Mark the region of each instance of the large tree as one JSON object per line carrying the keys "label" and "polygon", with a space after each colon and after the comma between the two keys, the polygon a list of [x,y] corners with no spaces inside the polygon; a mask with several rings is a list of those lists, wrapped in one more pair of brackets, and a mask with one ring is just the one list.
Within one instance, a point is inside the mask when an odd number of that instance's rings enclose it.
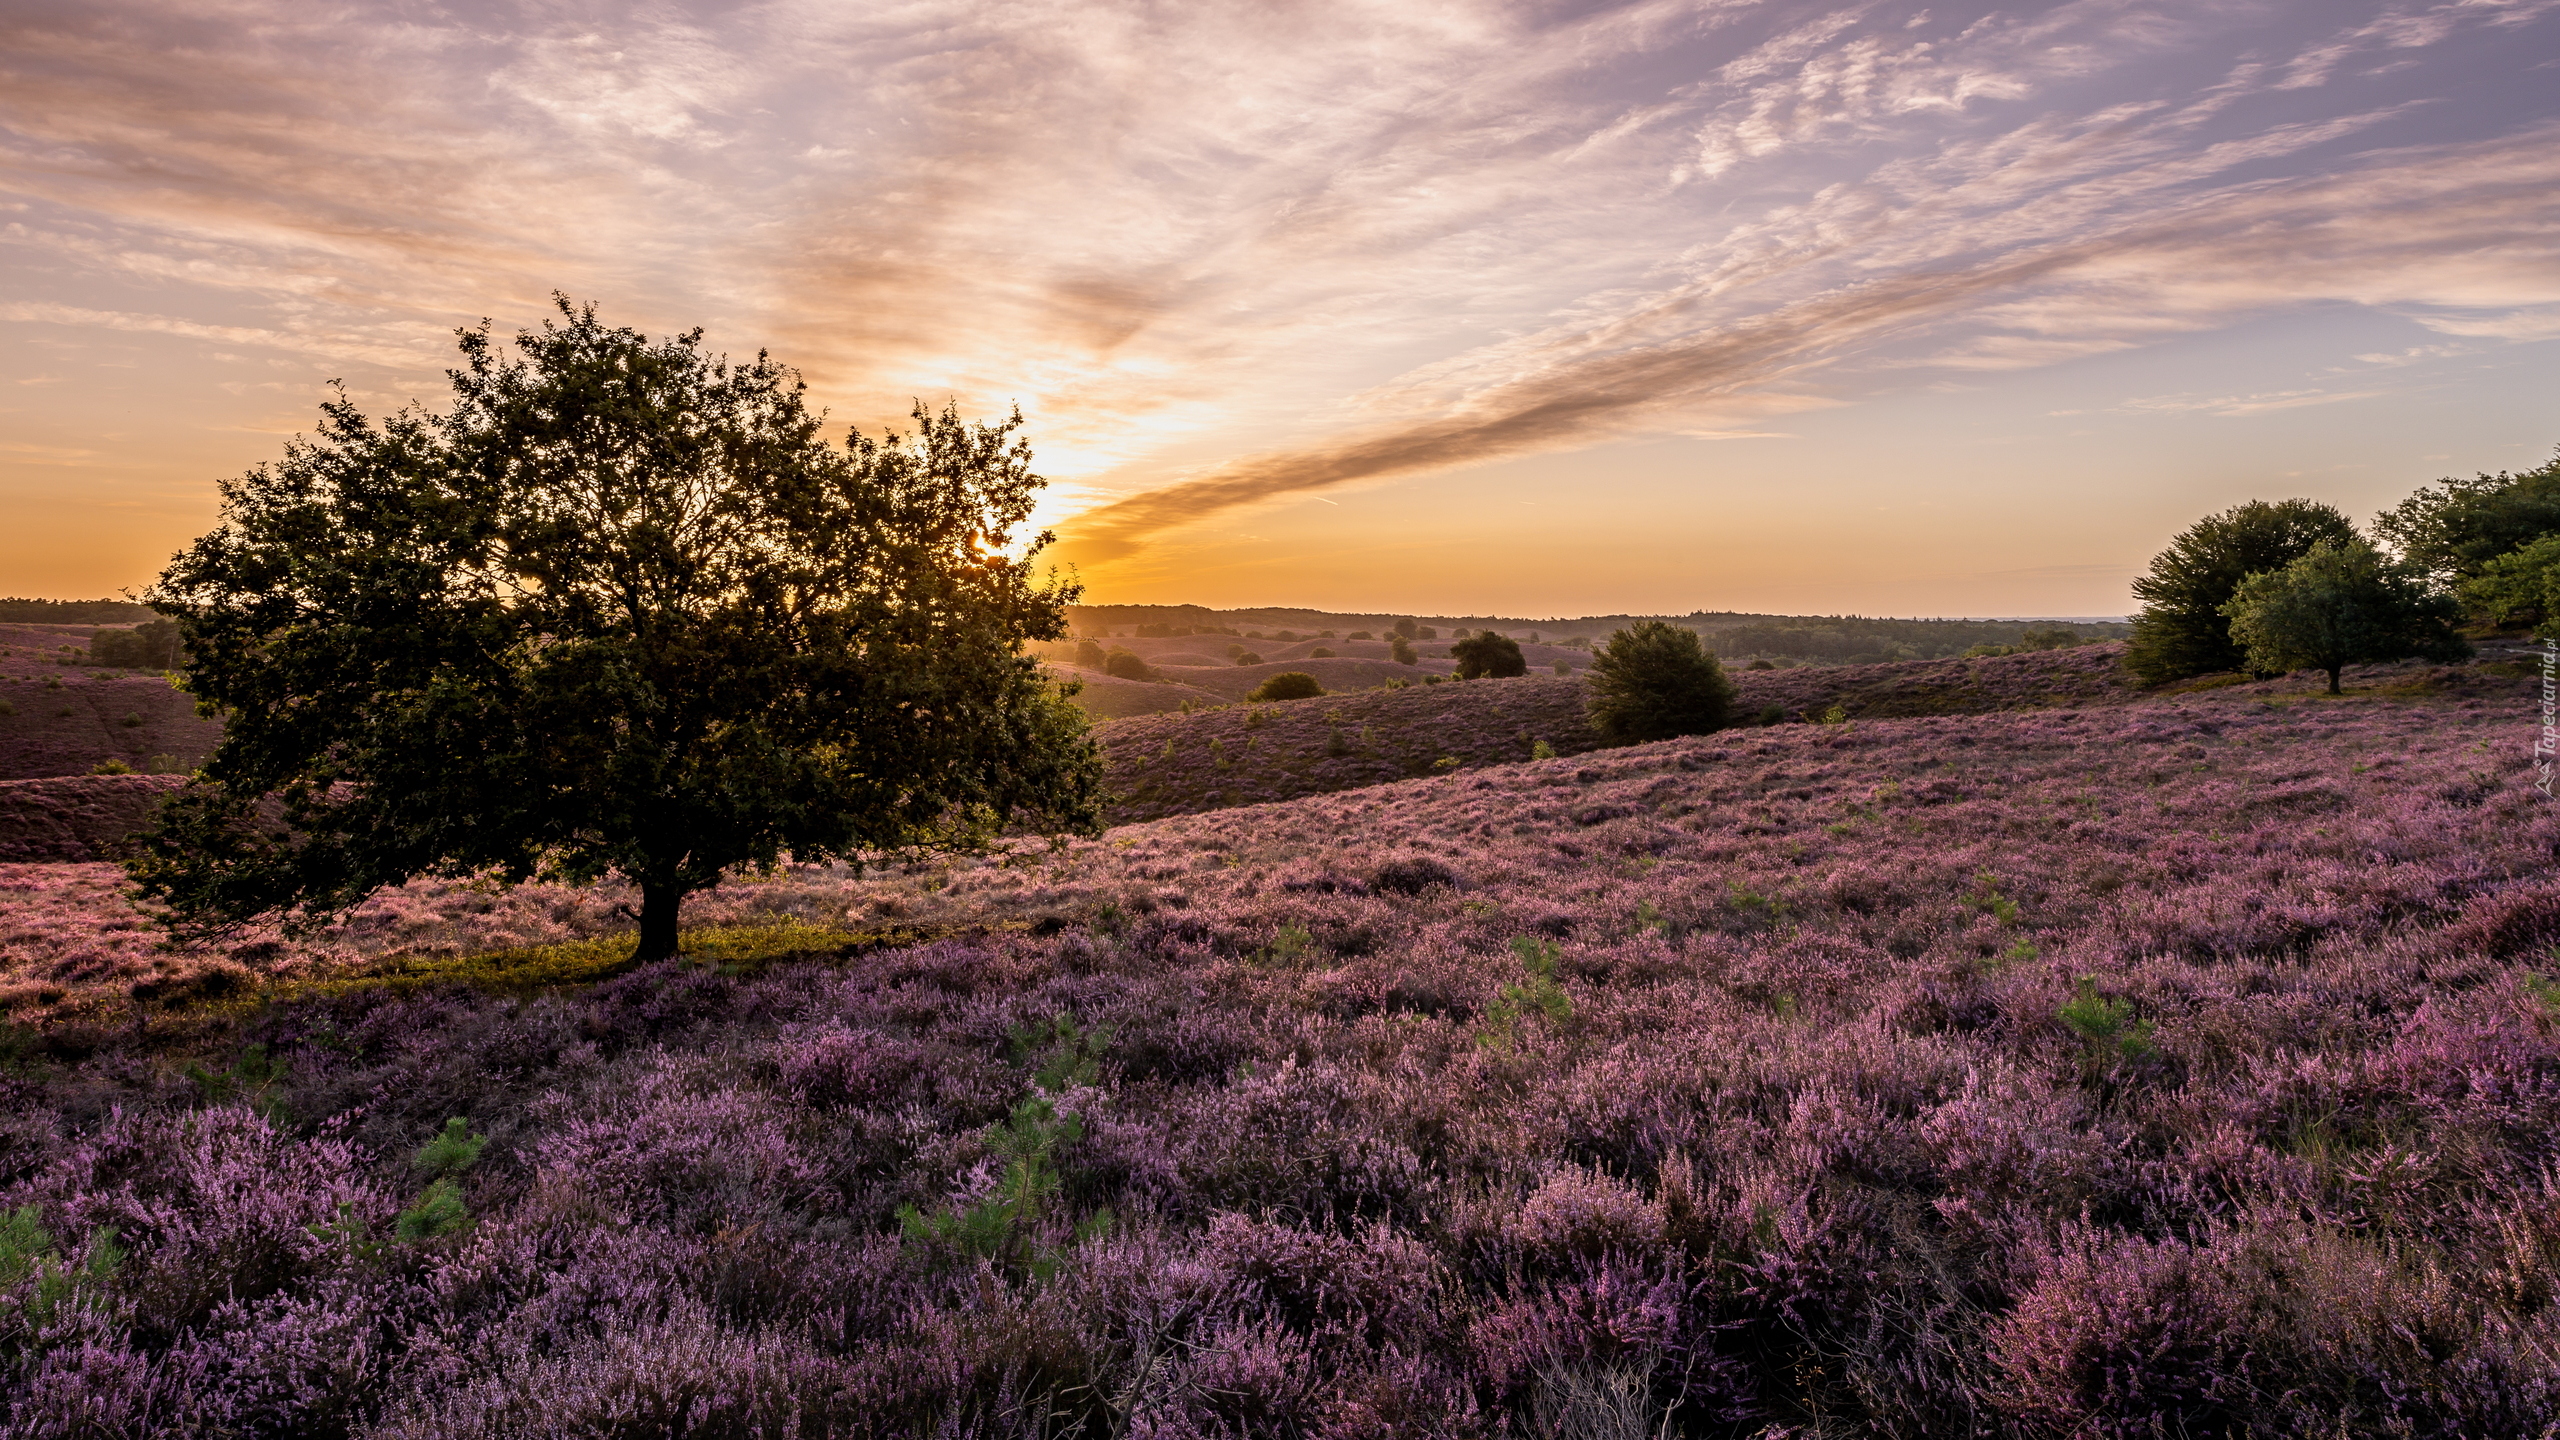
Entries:
{"label": "large tree", "polygon": [[2413,658],[2449,661],[2469,656],[2472,648],[2451,629],[2459,608],[2415,567],[2395,561],[2361,540],[2340,545],[2324,541],[2284,568],[2248,576],[2225,608],[2234,641],[2245,647],[2250,664],[2261,672],[2278,673],[2309,668],[2327,672],[2329,694],[2339,694],[2343,666]]}
{"label": "large tree", "polygon": [[181,932],[212,932],[263,916],[307,925],[418,874],[589,882],[615,872],[640,891],[638,959],[674,954],[683,899],[737,868],[919,848],[979,848],[1010,826],[1087,830],[1096,824],[1100,767],[1080,717],[1023,647],[1061,635],[1073,587],[1034,578],[1045,534],[1008,554],[1039,486],[1016,417],[989,427],[918,407],[913,431],[827,444],[795,373],[760,353],[751,364],[705,354],[699,331],[656,342],[561,300],[560,317],[504,346],[483,327],[463,332],[450,409],[368,420],[343,396],[324,406],[319,432],[223,487],[222,523],[174,560],[147,599],[184,630],[190,689],[227,727],[199,782],[174,801],[132,868],[146,893],[168,903]]}
{"label": "large tree", "polygon": [[2158,684],[2195,675],[2244,668],[2245,648],[2233,641],[2224,608],[2247,575],[2283,568],[2323,541],[2342,544],[2359,540],[2352,523],[2334,507],[2308,499],[2275,502],[2251,501],[2197,522],[2154,558],[2148,574],[2133,581],[2131,592],[2143,605],[2135,616],[2125,664],[2146,682]]}
{"label": "large tree", "polygon": [[2419,490],[2375,519],[2374,531],[2399,551],[2403,558],[2445,582],[2480,574],[2487,562],[2560,530],[2560,453],[2553,458],[2539,468],[2519,473],[2480,474],[2472,479],[2447,478]]}

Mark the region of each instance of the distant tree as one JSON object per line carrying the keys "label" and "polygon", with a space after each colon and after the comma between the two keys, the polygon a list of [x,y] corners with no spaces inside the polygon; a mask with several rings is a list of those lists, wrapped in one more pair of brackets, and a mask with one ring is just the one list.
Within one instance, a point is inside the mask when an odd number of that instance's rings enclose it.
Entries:
{"label": "distant tree", "polygon": [[1233,656],[1233,662],[1238,666],[1251,666],[1263,663],[1263,658],[1257,652],[1243,651]]}
{"label": "distant tree", "polygon": [[185,651],[177,623],[165,618],[156,618],[131,629],[101,629],[90,640],[90,660],[93,665],[137,669],[173,671],[183,666]]}
{"label": "distant tree", "polygon": [[1102,670],[1107,662],[1107,651],[1097,640],[1085,639],[1077,643],[1074,662],[1082,668]]}
{"label": "distant tree", "polygon": [[1765,659],[1753,659],[1745,668],[1752,671],[1768,671],[1776,668],[1771,662]]}
{"label": "distant tree", "polygon": [[2353,525],[2335,508],[2316,501],[2296,499],[2273,503],[2254,500],[2208,517],[2178,535],[2130,588],[2143,607],[2134,620],[2125,664],[2146,683],[2160,684],[2194,675],[2244,668],[2245,647],[2234,641],[2224,609],[2247,575],[2281,569],[2323,541],[2342,545],[2359,540]]}
{"label": "distant tree", "polygon": [[2234,640],[2246,648],[2249,663],[2260,672],[2281,673],[2309,667],[2327,672],[2329,694],[2339,694],[2343,666],[2411,658],[2454,660],[2469,656],[2472,648],[2451,630],[2459,608],[2414,566],[2395,562],[2364,541],[2336,544],[2324,541],[2283,569],[2249,576],[2225,607]]}
{"label": "distant tree", "polygon": [[1245,698],[1251,701],[1273,701],[1315,698],[1326,693],[1315,677],[1304,672],[1282,672],[1268,677]]}
{"label": "distant tree", "polygon": [[1595,730],[1612,743],[1638,743],[1680,735],[1709,733],[1726,725],[1734,691],[1716,656],[1704,648],[1695,632],[1649,619],[1615,632],[1593,656],[1587,681],[1586,709]]}
{"label": "distant tree", "polygon": [[1418,626],[1414,637],[1425,640],[1437,639],[1437,632],[1434,627],[1426,626]]}
{"label": "distant tree", "polygon": [[1527,665],[1518,643],[1489,631],[1475,637],[1456,641],[1451,648],[1451,655],[1458,662],[1456,674],[1459,679],[1516,677],[1527,674]]}
{"label": "distant tree", "polygon": [[2416,492],[2374,520],[2375,533],[2398,550],[2402,558],[2445,583],[2476,575],[2494,558],[2511,553],[2547,535],[2560,534],[2560,450],[2537,469],[2516,473],[2480,474],[2469,480],[2446,478]]}
{"label": "distant tree", "polygon": [[1390,658],[1396,663],[1409,666],[1417,664],[1418,658],[1407,638],[1399,633],[1390,642]]}
{"label": "distant tree", "polygon": [[1337,653],[1328,647],[1318,646],[1308,651],[1308,658],[1333,658]]}
{"label": "distant tree", "polygon": [[1225,649],[1225,654],[1232,660],[1246,653],[1246,647],[1240,643],[1230,643]]}
{"label": "distant tree", "polygon": [[1108,651],[1103,669],[1111,676],[1136,681],[1153,681],[1157,679],[1156,671],[1138,654],[1124,647],[1115,646]]}
{"label": "distant tree", "polygon": [[2460,583],[2456,593],[2468,613],[2499,627],[2518,623],[2540,625],[2560,616],[2560,535],[2550,535],[2485,562],[2476,575]]}
{"label": "distant tree", "polygon": [[793,372],[762,355],[744,364],[703,353],[698,331],[656,343],[561,300],[562,320],[516,338],[513,358],[486,328],[463,332],[450,412],[404,411],[377,424],[342,397],[324,406],[320,432],[223,486],[222,524],[176,558],[146,598],[184,632],[190,690],[227,725],[199,780],[168,806],[132,872],[185,936],[270,916],[299,929],[417,874],[582,883],[618,872],[640,891],[638,959],[673,954],[683,900],[739,867],[917,849],[982,849],[1016,825],[1097,828],[1101,767],[1082,720],[1025,647],[1061,636],[1074,588],[1034,580],[1042,535],[1017,557],[1006,553],[1040,486],[1014,420],[989,428],[918,408],[915,432],[827,445]]}
{"label": "distant tree", "polygon": [[1397,620],[1392,627],[1393,633],[1398,637],[1409,641],[1417,636],[1417,622],[1409,618]]}
{"label": "distant tree", "polygon": [[2082,643],[2082,637],[2071,627],[2056,626],[2043,628],[2030,628],[2022,634],[2018,648],[2029,651],[2075,647]]}
{"label": "distant tree", "polygon": [[1569,676],[1572,672],[1572,666],[1570,662],[1559,659],[1553,664],[1553,673],[1558,676]]}
{"label": "distant tree", "polygon": [[1366,630],[1354,630],[1344,637],[1347,641],[1366,641],[1374,638],[1371,632]]}

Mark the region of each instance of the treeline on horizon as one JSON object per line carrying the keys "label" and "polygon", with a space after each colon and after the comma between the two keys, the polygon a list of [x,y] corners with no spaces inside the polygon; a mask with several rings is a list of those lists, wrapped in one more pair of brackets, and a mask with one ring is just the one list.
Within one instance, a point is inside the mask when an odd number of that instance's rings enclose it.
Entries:
{"label": "treeline on horizon", "polygon": [[118,625],[143,623],[155,619],[155,612],[142,603],[109,599],[68,601],[19,597],[0,598],[0,623],[25,624],[101,624]]}
{"label": "treeline on horizon", "polygon": [[[1355,628],[1384,632],[1402,618],[1461,631],[1493,630],[1517,639],[1536,639],[1558,644],[1597,641],[1635,624],[1656,620],[1696,631],[1708,648],[1727,659],[1777,658],[1845,664],[1945,658],[1983,647],[2023,647],[2038,643],[2030,636],[2051,630],[2052,622],[2039,620],[1899,619],[1853,615],[1795,616],[1699,611],[1683,615],[1615,615],[1554,619],[1484,616],[1401,616],[1267,607],[1227,610],[1191,605],[1069,606],[1069,621],[1076,634],[1102,638],[1239,633],[1244,627],[1286,627],[1324,637]],[[2070,625],[2078,639],[2122,639],[2131,633],[2129,624],[2111,621],[2073,621]]]}

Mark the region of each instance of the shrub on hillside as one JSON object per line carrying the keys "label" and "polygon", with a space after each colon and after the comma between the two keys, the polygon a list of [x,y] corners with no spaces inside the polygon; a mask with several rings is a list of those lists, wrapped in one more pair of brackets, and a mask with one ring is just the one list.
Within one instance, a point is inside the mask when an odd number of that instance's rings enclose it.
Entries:
{"label": "shrub on hillside", "polygon": [[1328,647],[1318,646],[1308,651],[1308,658],[1335,658],[1336,652]]}
{"label": "shrub on hillside", "polygon": [[2472,648],[2450,629],[2459,609],[2450,598],[2431,588],[2413,568],[2395,562],[2360,540],[2344,546],[2324,542],[2280,571],[2250,575],[2226,607],[2233,639],[2246,648],[2248,663],[2260,671],[2279,672],[2310,668],[2327,672],[2329,694],[2340,694],[2340,672],[2345,665],[2413,658],[2447,661],[2468,657]]}
{"label": "shrub on hillside", "polygon": [[1343,638],[1350,641],[1366,641],[1374,638],[1371,632],[1367,630],[1356,630],[1351,632]]}
{"label": "shrub on hillside", "polygon": [[1263,663],[1263,658],[1257,652],[1244,651],[1233,656],[1234,663],[1238,666],[1251,666]]}
{"label": "shrub on hillside", "polygon": [[1594,728],[1612,743],[1627,744],[1715,731],[1726,723],[1734,691],[1716,656],[1705,649],[1695,632],[1656,621],[1641,621],[1613,634],[1592,660],[1586,708]]}
{"label": "shrub on hillside", "polygon": [[2017,649],[2032,651],[2073,647],[2084,643],[2083,638],[2072,627],[2057,626],[2044,628],[2032,628],[2023,633]]}
{"label": "shrub on hillside", "polygon": [[1305,672],[1283,672],[1268,677],[1245,698],[1252,701],[1271,701],[1315,698],[1325,693],[1315,677]]}
{"label": "shrub on hillside", "polygon": [[1104,667],[1107,673],[1115,677],[1140,681],[1151,681],[1157,678],[1153,669],[1140,656],[1124,647],[1113,647],[1108,653]]}
{"label": "shrub on hillside", "polygon": [[1451,655],[1458,663],[1456,674],[1459,679],[1516,677],[1527,674],[1527,666],[1518,643],[1488,631],[1478,636],[1457,641],[1451,648]]}
{"label": "shrub on hillside", "polygon": [[2359,539],[2352,524],[2337,509],[2317,501],[2296,499],[2275,503],[2253,501],[2205,518],[2177,536],[2130,588],[2143,607],[2135,618],[2125,665],[2148,684],[2160,684],[2200,674],[2239,669],[2245,664],[2244,648],[2233,640],[2224,608],[2247,576],[2283,568],[2323,541],[2342,545]]}
{"label": "shrub on hillside", "polygon": [[1417,664],[1419,658],[1406,637],[1399,635],[1391,640],[1390,658],[1396,663],[1409,666]]}
{"label": "shrub on hillside", "polygon": [[1108,653],[1099,642],[1091,639],[1077,641],[1074,663],[1083,668],[1099,670],[1106,668]]}

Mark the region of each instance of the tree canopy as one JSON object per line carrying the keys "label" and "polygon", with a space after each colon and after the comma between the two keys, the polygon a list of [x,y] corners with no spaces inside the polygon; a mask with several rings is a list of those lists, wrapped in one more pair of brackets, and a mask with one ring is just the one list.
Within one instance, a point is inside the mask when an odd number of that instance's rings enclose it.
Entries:
{"label": "tree canopy", "polygon": [[199,706],[226,719],[225,738],[132,864],[145,893],[170,904],[180,932],[212,932],[262,916],[307,925],[417,874],[589,882],[617,872],[641,891],[639,959],[674,953],[682,899],[738,868],[920,848],[981,848],[1008,826],[1085,830],[1098,825],[1099,763],[1081,718],[1023,646],[1062,635],[1073,586],[1034,579],[1044,534],[1007,554],[1040,486],[1018,417],[987,426],[917,407],[914,430],[826,444],[795,373],[761,353],[748,364],[704,353],[699,330],[657,342],[560,299],[560,317],[504,347],[486,326],[462,332],[449,411],[367,419],[342,393],[281,459],[224,484],[221,524],[176,558],[146,599],[181,626]]}
{"label": "tree canopy", "polygon": [[2402,558],[2443,581],[2478,575],[2490,560],[2560,531],[2560,452],[2537,469],[2516,473],[2480,474],[2471,479],[2447,478],[2419,490],[2376,518],[2374,532],[2400,552]]}
{"label": "tree canopy", "polygon": [[2247,660],[2244,646],[2234,641],[2224,609],[2246,576],[2283,568],[2321,542],[2344,544],[2361,540],[2350,521],[2334,507],[2304,498],[2276,502],[2252,501],[2196,522],[2153,559],[2149,573],[2133,582],[2130,590],[2143,607],[2135,617],[2125,664],[2144,681],[2157,684],[2196,675],[2243,668]]}
{"label": "tree canopy", "polygon": [[1460,679],[1517,677],[1527,674],[1527,665],[1518,643],[1504,636],[1487,631],[1453,643],[1450,654],[1457,662],[1456,676]]}
{"label": "tree canopy", "polygon": [[1274,701],[1313,698],[1319,697],[1326,693],[1315,676],[1305,672],[1280,672],[1267,677],[1246,698],[1250,701]]}
{"label": "tree canopy", "polygon": [[1715,731],[1726,725],[1734,691],[1715,654],[1705,649],[1696,632],[1649,619],[1615,632],[1593,657],[1588,671],[1586,710],[1596,731],[1612,743],[1634,743]]}
{"label": "tree canopy", "polygon": [[2340,693],[2343,666],[2411,658],[2451,660],[2467,657],[2472,648],[2451,630],[2459,609],[2412,566],[2397,563],[2361,540],[2340,544],[2324,541],[2284,568],[2248,576],[2226,607],[2234,640],[2245,647],[2250,664],[2262,672],[2279,673],[2312,667],[2327,672],[2329,694]]}

